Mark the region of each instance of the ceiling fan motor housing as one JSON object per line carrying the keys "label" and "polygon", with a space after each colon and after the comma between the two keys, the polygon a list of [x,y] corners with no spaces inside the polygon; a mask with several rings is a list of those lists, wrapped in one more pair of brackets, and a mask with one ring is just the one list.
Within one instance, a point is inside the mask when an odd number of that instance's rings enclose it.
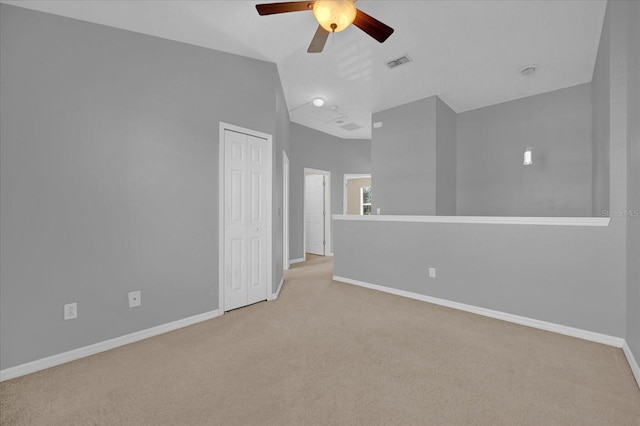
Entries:
{"label": "ceiling fan motor housing", "polygon": [[357,12],[356,6],[352,0],[315,0],[313,7],[313,12],[314,16],[320,25],[328,32],[339,32],[347,28],[355,20]]}

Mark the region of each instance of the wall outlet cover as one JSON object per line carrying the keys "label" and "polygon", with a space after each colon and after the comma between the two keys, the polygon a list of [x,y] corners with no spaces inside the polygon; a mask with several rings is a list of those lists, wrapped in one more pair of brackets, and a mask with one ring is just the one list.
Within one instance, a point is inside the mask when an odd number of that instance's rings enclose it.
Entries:
{"label": "wall outlet cover", "polygon": [[130,308],[137,307],[141,305],[141,291],[134,291],[128,293],[129,306]]}
{"label": "wall outlet cover", "polygon": [[432,267],[429,267],[428,272],[430,278],[435,278],[436,276],[436,268]]}
{"label": "wall outlet cover", "polygon": [[77,303],[75,302],[73,303],[65,304],[64,307],[64,320],[68,320],[77,318]]}

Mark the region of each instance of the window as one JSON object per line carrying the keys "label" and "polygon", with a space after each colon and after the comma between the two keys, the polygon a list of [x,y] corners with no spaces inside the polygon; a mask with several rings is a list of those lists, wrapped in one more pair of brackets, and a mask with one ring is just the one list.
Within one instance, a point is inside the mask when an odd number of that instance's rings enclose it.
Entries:
{"label": "window", "polygon": [[371,186],[365,186],[360,188],[360,215],[371,215]]}

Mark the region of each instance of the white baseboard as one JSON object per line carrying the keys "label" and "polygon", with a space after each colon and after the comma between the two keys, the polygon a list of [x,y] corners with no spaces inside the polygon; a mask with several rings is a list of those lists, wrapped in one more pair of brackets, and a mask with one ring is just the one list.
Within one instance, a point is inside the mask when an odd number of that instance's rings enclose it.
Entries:
{"label": "white baseboard", "polygon": [[115,348],[142,340],[214,318],[223,315],[222,311],[220,309],[208,312],[175,321],[115,338],[69,351],[44,358],[5,369],[0,371],[0,382],[42,370]]}
{"label": "white baseboard", "polygon": [[640,367],[626,341],[625,341],[622,347],[624,353],[631,368],[632,372],[640,389]]}
{"label": "white baseboard", "polygon": [[338,276],[333,276],[333,280],[401,296],[468,312],[531,327],[608,345],[620,348],[625,344],[625,340],[621,338],[589,331],[534,319],[465,304],[396,289],[379,285],[364,282]]}
{"label": "white baseboard", "polygon": [[299,259],[294,259],[290,260],[290,262],[288,263],[292,264],[304,262],[306,260],[303,258],[297,258]]}
{"label": "white baseboard", "polygon": [[284,277],[282,277],[282,278],[275,293],[272,294],[269,300],[270,301],[272,301],[278,298],[284,282]]}

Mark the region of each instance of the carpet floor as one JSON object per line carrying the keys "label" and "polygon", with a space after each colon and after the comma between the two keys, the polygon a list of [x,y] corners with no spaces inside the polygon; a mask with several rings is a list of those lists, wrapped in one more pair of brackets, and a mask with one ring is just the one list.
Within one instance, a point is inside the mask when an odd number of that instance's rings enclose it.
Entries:
{"label": "carpet floor", "polygon": [[278,300],[256,304],[208,321],[16,379],[0,383],[0,424],[6,425],[339,425],[640,425],[640,392],[621,349],[594,343],[332,281],[332,259],[322,257],[292,266]]}

